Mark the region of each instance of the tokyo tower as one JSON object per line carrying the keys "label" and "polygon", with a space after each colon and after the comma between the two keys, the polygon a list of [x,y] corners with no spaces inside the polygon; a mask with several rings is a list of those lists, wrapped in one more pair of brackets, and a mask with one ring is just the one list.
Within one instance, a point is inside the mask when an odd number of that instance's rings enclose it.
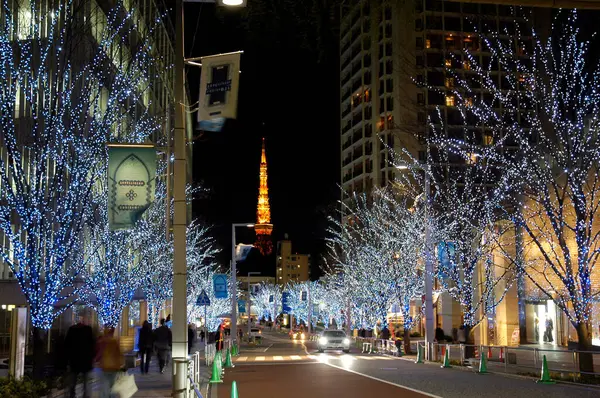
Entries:
{"label": "tokyo tower", "polygon": [[255,246],[264,255],[269,255],[272,251],[273,247],[271,239],[271,235],[273,227],[271,223],[270,209],[268,193],[267,176],[267,166],[265,144],[265,140],[263,137],[262,144],[262,148],[259,180],[260,178],[257,208],[257,220],[254,228],[256,233],[257,238]]}

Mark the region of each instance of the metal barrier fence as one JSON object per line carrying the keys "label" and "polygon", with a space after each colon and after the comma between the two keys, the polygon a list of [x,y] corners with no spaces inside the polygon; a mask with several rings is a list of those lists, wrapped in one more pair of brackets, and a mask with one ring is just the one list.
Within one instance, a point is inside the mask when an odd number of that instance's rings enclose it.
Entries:
{"label": "metal barrier fence", "polygon": [[[545,354],[549,372],[572,374],[573,381],[577,381],[579,375],[589,375],[600,376],[600,352],[594,351],[562,350],[507,346],[493,346],[458,344],[444,344],[432,343],[432,361],[442,361],[446,350],[451,361],[457,361],[462,365],[478,363],[482,355],[486,355],[488,368],[505,373],[515,373],[527,371],[533,368],[536,373],[541,369],[543,355]],[[579,361],[581,354],[591,354],[594,367],[593,373],[580,370]]]}
{"label": "metal barrier fence", "polygon": [[[398,350],[395,344],[395,340],[388,339],[366,338],[360,337],[356,337],[355,340],[356,347],[362,350],[363,353],[372,353],[376,352],[391,355],[398,355]],[[416,352],[419,341],[412,341],[409,343],[411,352]]]}
{"label": "metal barrier fence", "polygon": [[201,377],[202,372],[201,367],[201,363],[202,363],[199,350],[195,352],[188,357],[188,384],[187,389],[188,393],[188,397],[196,396],[198,398],[202,398],[202,395],[200,391]]}

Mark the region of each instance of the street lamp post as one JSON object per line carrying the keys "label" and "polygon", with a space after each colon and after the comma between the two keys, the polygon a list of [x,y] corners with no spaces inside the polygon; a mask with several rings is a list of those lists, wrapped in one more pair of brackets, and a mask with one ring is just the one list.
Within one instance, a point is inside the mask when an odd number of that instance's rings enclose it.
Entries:
{"label": "street lamp post", "polygon": [[236,341],[237,337],[237,284],[236,251],[236,227],[245,227],[250,228],[254,227],[254,223],[232,223],[232,249],[231,272],[231,285],[232,283],[231,292],[232,309],[231,316],[231,325],[230,329],[231,337],[232,341]]}
{"label": "street lamp post", "polygon": [[250,276],[253,275],[259,275],[262,273],[258,272],[248,272],[247,281],[248,297],[248,339],[250,342],[251,330],[251,321],[250,323],[251,315],[251,301],[250,280]]}
{"label": "street lamp post", "polygon": [[[433,297],[433,264],[431,256],[431,234],[429,222],[430,202],[430,182],[429,167],[426,165],[417,167],[424,172],[425,214],[425,302],[425,350],[425,360],[432,361],[432,344],[434,340]],[[399,165],[395,167],[400,170],[405,170],[409,168],[407,165]]]}

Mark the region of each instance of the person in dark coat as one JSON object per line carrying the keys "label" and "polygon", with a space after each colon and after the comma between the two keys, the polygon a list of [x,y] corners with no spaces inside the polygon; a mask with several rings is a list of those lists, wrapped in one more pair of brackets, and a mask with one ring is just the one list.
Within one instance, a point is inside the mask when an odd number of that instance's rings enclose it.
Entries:
{"label": "person in dark coat", "polygon": [[69,328],[65,340],[65,351],[67,363],[69,370],[69,392],[71,398],[75,398],[77,381],[79,374],[83,374],[83,398],[88,397],[88,385],[89,373],[93,368],[93,363],[95,355],[95,350],[96,344],[92,329],[89,325],[85,324],[83,318],[80,318],[77,323]]}
{"label": "person in dark coat", "polygon": [[154,345],[156,349],[159,362],[159,368],[161,373],[164,373],[164,369],[167,361],[169,351],[172,345],[172,335],[171,331],[165,324],[165,320],[164,318],[159,321],[161,326],[154,331]]}
{"label": "person in dark coat", "polygon": [[194,343],[195,337],[195,333],[193,329],[191,322],[188,326],[188,354],[191,354],[192,347]]}
{"label": "person in dark coat", "polygon": [[147,374],[148,372],[153,349],[153,334],[151,325],[148,321],[144,321],[142,328],[140,328],[139,333],[138,345],[140,357],[140,370],[142,374]]}
{"label": "person in dark coat", "polygon": [[221,325],[218,329],[215,337],[215,341],[216,351],[218,352],[222,350],[224,345],[224,337],[223,326],[221,323]]}

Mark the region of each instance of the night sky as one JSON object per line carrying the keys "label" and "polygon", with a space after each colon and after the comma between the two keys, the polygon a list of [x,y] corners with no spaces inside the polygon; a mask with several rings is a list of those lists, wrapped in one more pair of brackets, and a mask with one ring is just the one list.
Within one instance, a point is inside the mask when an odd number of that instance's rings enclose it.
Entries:
{"label": "night sky", "polygon": [[[221,250],[220,263],[228,266],[231,250],[231,222],[254,222],[256,218],[261,137],[266,137],[271,213],[273,227],[273,245],[287,233],[292,240],[294,252],[312,254],[312,279],[319,277],[319,259],[325,252],[324,238],[327,226],[326,214],[339,197],[339,76],[336,7],[320,1],[295,1],[249,0],[249,7],[243,11],[218,8],[211,4],[185,3],[186,58],[242,50],[238,120],[230,121],[221,133],[204,133],[194,144],[194,181],[211,190],[206,197],[193,201],[194,216],[214,225],[214,232]],[[240,271],[255,270],[274,275],[275,257],[264,258],[254,250]],[[192,102],[197,101],[200,70],[188,66],[187,75]],[[255,234],[241,227],[238,231],[238,242],[253,243]],[[318,4],[317,8],[301,8],[302,4]]]}

